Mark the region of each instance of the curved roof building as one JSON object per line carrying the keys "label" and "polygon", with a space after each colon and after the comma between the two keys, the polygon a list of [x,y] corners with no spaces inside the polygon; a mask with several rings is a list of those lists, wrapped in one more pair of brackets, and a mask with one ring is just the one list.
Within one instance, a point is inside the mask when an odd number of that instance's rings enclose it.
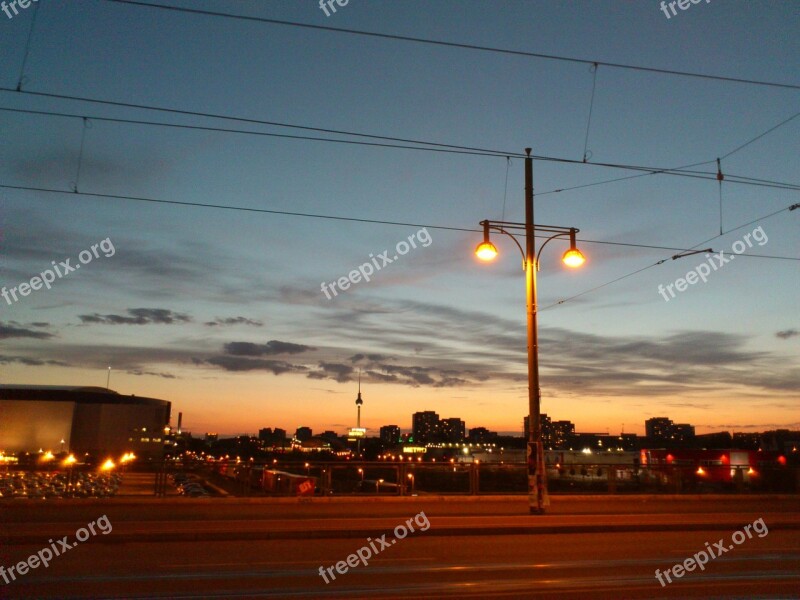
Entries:
{"label": "curved roof building", "polygon": [[114,391],[96,387],[62,386],[0,385],[0,451],[11,453],[37,452],[41,450],[54,452],[67,451],[82,455],[88,454],[97,458],[116,457],[130,451],[143,458],[160,458],[163,454],[165,428],[169,425],[171,402],[158,399],[121,395]]}

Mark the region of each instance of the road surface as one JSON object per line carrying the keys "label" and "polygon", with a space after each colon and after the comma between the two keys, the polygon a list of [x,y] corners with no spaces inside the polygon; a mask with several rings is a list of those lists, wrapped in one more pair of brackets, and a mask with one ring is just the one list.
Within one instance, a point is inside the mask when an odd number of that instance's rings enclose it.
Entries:
{"label": "road surface", "polygon": [[[0,556],[0,563],[8,568],[47,546],[49,537],[66,535],[73,544],[76,530],[105,513],[114,528],[105,536],[101,532],[52,559],[48,568],[40,566],[7,585],[0,579],[0,597],[17,598],[408,598],[686,598],[797,597],[800,592],[800,519],[797,498],[766,500],[753,497],[719,501],[676,499],[671,510],[659,500],[659,512],[630,510],[641,505],[639,498],[617,503],[598,497],[590,514],[576,501],[578,514],[551,514],[536,517],[520,513],[525,503],[503,500],[496,503],[329,503],[264,505],[256,503],[212,504],[141,503],[122,506],[114,503],[14,506],[0,517],[7,532]],[[688,572],[674,572],[674,566],[704,551],[725,552]],[[396,537],[395,526],[416,526],[403,540]],[[360,551],[367,564],[354,557],[355,568],[345,562]],[[750,524],[749,535],[736,534]],[[664,585],[655,577],[658,568]]]}

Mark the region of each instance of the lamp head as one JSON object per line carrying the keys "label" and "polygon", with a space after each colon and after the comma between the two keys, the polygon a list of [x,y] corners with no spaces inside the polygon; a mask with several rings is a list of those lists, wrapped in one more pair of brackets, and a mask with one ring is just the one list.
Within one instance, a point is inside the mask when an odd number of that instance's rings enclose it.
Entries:
{"label": "lamp head", "polygon": [[490,261],[497,257],[498,253],[497,249],[492,243],[488,241],[484,241],[478,245],[475,251],[476,256],[480,259],[484,261]]}
{"label": "lamp head", "polygon": [[586,260],[583,254],[576,248],[571,248],[565,252],[562,258],[562,262],[567,266],[574,268],[580,267]]}
{"label": "lamp head", "polygon": [[482,223],[484,227],[484,240],[476,248],[475,253],[478,258],[484,261],[490,261],[497,257],[498,253],[497,248],[491,242],[489,236],[489,221],[483,221]]}
{"label": "lamp head", "polygon": [[585,263],[586,259],[582,253],[576,248],[576,230],[571,228],[570,235],[570,247],[564,254],[561,261],[567,266],[573,268],[579,267]]}

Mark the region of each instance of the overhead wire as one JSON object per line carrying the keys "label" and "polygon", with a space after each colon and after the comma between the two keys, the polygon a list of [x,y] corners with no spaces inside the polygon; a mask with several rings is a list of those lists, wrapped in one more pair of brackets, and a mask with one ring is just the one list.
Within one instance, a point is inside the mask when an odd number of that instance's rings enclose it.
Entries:
{"label": "overhead wire", "polygon": [[585,136],[583,159],[584,164],[591,157],[591,153],[588,150],[588,142],[592,115],[595,95],[597,73],[599,69],[597,63],[594,63],[592,67],[593,76],[592,85],[592,89]]}
{"label": "overhead wire", "polygon": [[[163,107],[151,106],[133,103],[25,90],[13,90],[9,88],[0,87],[0,91],[57,99],[62,99],[128,108],[205,118],[239,122],[341,135],[433,147],[428,150],[433,151],[437,148],[442,148],[441,152],[449,150],[471,151],[480,155],[491,155],[504,158],[510,154],[523,158],[524,154],[466,146],[447,144],[387,136],[278,122],[242,117],[234,117],[218,114]],[[293,137],[286,134],[279,134],[268,132],[257,132],[241,130],[232,130],[216,127],[145,121],[136,119],[126,119],[107,117],[89,117],[95,120],[101,120],[194,129],[276,137]],[[2,109],[7,111],[24,112],[81,118],[86,115],[69,114],[52,111],[35,111],[20,109]],[[299,139],[310,139],[314,141],[330,141],[330,138],[308,138],[301,136],[293,136]],[[341,143],[357,143],[352,140]]]}
{"label": "overhead wire", "polygon": [[[707,179],[710,174],[703,172],[689,172],[685,169],[714,162],[708,161],[673,169],[661,169],[609,163],[587,163],[588,138],[598,65],[602,66],[749,84],[799,89],[798,85],[759,81],[604,62],[433,40],[267,19],[147,3],[130,0],[106,0],[111,2],[190,13],[262,22],[414,42],[588,64],[594,65],[593,89],[583,157],[582,161],[543,156],[533,156],[537,160],[577,164],[581,162],[603,167],[647,171],[639,174],[543,192],[539,196],[656,174],[668,174]],[[210,118],[226,119],[282,127],[290,127],[320,132],[385,140],[420,146],[413,147],[390,144],[362,142],[260,132],[229,130],[218,128],[96,117],[91,117],[100,120],[218,131],[329,142],[344,143],[446,152],[467,153],[489,156],[505,156],[508,162],[511,156],[523,156],[516,153],[357,133],[187,111],[154,107],[21,90],[24,74],[24,65],[16,91],[20,93],[182,114]],[[89,196],[225,209],[229,209],[360,222],[418,226],[417,224],[270,210],[153,199],[137,197],[79,192],[77,182],[73,193]],[[732,182],[791,190],[800,189],[799,185],[732,175]],[[660,263],[648,266],[586,291],[545,307],[550,308],[644,271]],[[796,118],[799,112],[719,158],[726,158]],[[0,185],[4,188],[60,193],[66,191],[22,186]],[[597,243],[669,249],[664,247],[586,240],[581,240],[585,243]],[[787,210],[794,210],[794,205],[730,230],[728,233]],[[478,231],[473,229],[428,225],[432,228],[462,231]],[[787,260],[800,260],[792,257],[772,257],[760,255],[744,255],[756,258],[771,258]],[[698,245],[711,241],[723,235],[720,195],[720,234]],[[717,159],[718,170],[716,176],[721,185],[719,159]],[[45,111],[18,111],[32,113]],[[61,116],[80,117],[65,114]]]}
{"label": "overhead wire", "polygon": [[198,9],[187,8],[133,0],[106,0],[107,2],[199,15],[218,17],[292,27],[400,41],[485,52],[590,65],[595,64],[620,69],[696,78],[744,84],[800,90],[800,85],[682,71],[603,61],[524,51],[416,37],[354,29],[328,26],[260,17],[241,15]]}
{"label": "overhead wire", "polygon": [[[411,41],[468,47],[472,49],[487,50],[504,53],[523,54],[539,58],[544,58],[589,64],[594,68],[592,101],[594,96],[594,85],[599,65],[672,74],[766,85],[775,85],[800,89],[800,86],[753,81],[741,79],[658,69],[600,61],[474,46],[369,32],[276,20],[272,19],[171,6],[131,0],[105,0],[110,2],[210,16],[302,27],[406,40]],[[24,74],[25,60],[23,65],[18,86],[14,91],[35,95],[138,108],[213,118],[226,119],[284,127],[290,127],[321,132],[373,138],[408,143],[429,145],[460,150],[464,153],[471,151],[481,154],[487,154],[522,157],[522,153],[510,153],[506,151],[500,151],[381,136],[374,136],[367,134],[233,117],[158,107],[151,107],[126,103],[21,90]],[[783,189],[800,189],[797,185],[742,177],[733,182],[753,185],[756,181],[767,187],[777,187]],[[798,113],[730,152],[727,156],[732,154],[795,118]],[[586,147],[582,163],[605,167],[637,170],[634,166],[605,163],[586,163]],[[580,161],[552,157],[534,156],[536,160],[563,162],[576,164]],[[541,195],[596,185],[600,185],[605,182],[593,183],[540,193]],[[643,167],[650,174],[662,173],[676,175],[676,169],[655,169]],[[297,135],[297,139],[310,139],[314,141],[333,141],[344,143],[340,140],[330,140],[326,138],[305,138]],[[639,175],[607,180],[610,182],[635,178]],[[281,134],[264,134],[279,138]],[[0,88],[5,91],[13,91],[7,88]],[[707,173],[699,177],[706,178]],[[385,147],[396,147],[391,144]],[[695,163],[701,165],[707,163]]]}
{"label": "overhead wire", "polygon": [[[85,102],[216,119],[307,130],[343,135],[398,142],[416,145],[410,146],[348,140],[334,139],[229,129],[218,127],[146,121],[142,119],[127,119],[111,117],[98,117],[62,112],[12,108],[0,108],[4,111],[78,118],[88,118],[92,120],[142,124],[146,125],[222,132],[327,142],[406,149],[413,150],[500,157],[504,158],[513,157],[526,158],[524,153],[502,151],[434,142],[299,125],[178,109],[158,107],[131,103],[24,90],[20,92],[0,87],[0,91],[38,96],[81,101]],[[611,163],[591,162],[585,163],[581,160],[532,154],[532,159],[540,161],[592,166],[625,170],[642,171],[648,174],[660,174],[710,180],[716,177],[715,173],[688,170],[684,168],[675,169]],[[773,181],[729,174],[729,182],[746,185],[800,191],[800,184]],[[689,166],[697,166],[706,163],[696,163]]]}
{"label": "overhead wire", "polygon": [[[541,196],[595,186],[643,177],[653,173],[638,174],[598,181],[564,188],[559,188],[537,193],[537,196]],[[718,160],[724,159],[736,153],[751,144],[787,124],[799,116],[800,116],[800,111],[782,121],[723,155]],[[714,160],[709,160],[680,167],[677,169],[685,169],[714,163]]]}
{"label": "overhead wire", "polygon": [[[546,310],[566,303],[575,299],[623,280],[638,274],[663,263],[676,256],[668,257],[602,284],[588,289],[548,305],[538,310]],[[716,235],[695,245],[688,249],[682,250],[682,252],[690,252],[707,243],[757,222],[765,220],[785,211],[791,211],[795,209],[800,205],[788,206],[740,225],[722,234]],[[769,258],[794,261],[800,261],[800,258],[794,257],[769,257],[762,255],[738,254],[735,256],[754,258]],[[722,255],[727,253],[721,251]]]}
{"label": "overhead wire", "polygon": [[799,116],[800,116],[800,112],[798,112],[774,126],[737,147],[726,154],[720,157],[720,159],[725,159],[738,152],[744,148],[790,122]]}
{"label": "overhead wire", "polygon": [[[0,189],[5,189],[21,191],[28,191],[117,200],[123,200],[168,205],[236,211],[331,220],[349,222],[432,229],[476,233],[482,233],[482,229],[475,227],[461,227],[353,217],[251,207],[172,200],[127,195],[80,191],[73,191],[35,186],[15,185],[0,183]],[[692,249],[625,242],[618,242],[588,239],[578,237],[577,241],[584,243],[686,252]],[[748,255],[748,257],[787,260],[800,260],[800,258],[778,256],[756,255]],[[537,235],[536,237],[547,239],[548,235]]]}

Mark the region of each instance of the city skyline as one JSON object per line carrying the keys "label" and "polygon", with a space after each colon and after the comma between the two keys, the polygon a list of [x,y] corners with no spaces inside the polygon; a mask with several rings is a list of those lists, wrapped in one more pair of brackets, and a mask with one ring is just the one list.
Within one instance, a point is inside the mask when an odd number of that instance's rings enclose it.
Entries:
{"label": "city skyline", "polygon": [[[635,435],[641,438],[669,438],[670,434],[656,431],[651,435],[647,432],[649,422],[668,421],[678,434],[677,439],[681,440],[695,435],[696,427],[691,424],[676,423],[668,417],[651,417],[641,423],[641,428],[633,427],[629,430],[623,429],[616,431],[610,428],[601,428],[596,430],[580,429],[572,419],[551,419],[548,414],[542,413],[543,421],[563,428],[566,423],[575,434],[619,435]],[[304,423],[300,423],[283,427],[272,424],[261,425],[253,429],[231,432],[188,430],[194,437],[201,438],[209,434],[217,435],[221,438],[242,436],[259,437],[261,431],[283,431],[290,439],[295,431],[302,429],[312,430],[314,436],[333,430],[341,438],[347,437],[349,426],[342,430],[319,429]],[[366,427],[366,437],[381,438],[384,429],[397,427],[400,435],[414,434],[414,415],[432,411],[417,411],[410,416],[411,424],[408,428],[398,424],[401,421],[389,422],[373,427]],[[501,436],[527,438],[527,415],[521,419],[521,426],[519,430],[497,431],[480,424],[471,425],[462,420],[466,434],[475,429],[484,429]],[[728,432],[732,434],[757,434],[779,430],[793,430],[793,428],[776,427],[759,430],[751,430],[745,431],[721,428],[697,433],[697,435]],[[455,416],[440,421],[461,419]]]}

